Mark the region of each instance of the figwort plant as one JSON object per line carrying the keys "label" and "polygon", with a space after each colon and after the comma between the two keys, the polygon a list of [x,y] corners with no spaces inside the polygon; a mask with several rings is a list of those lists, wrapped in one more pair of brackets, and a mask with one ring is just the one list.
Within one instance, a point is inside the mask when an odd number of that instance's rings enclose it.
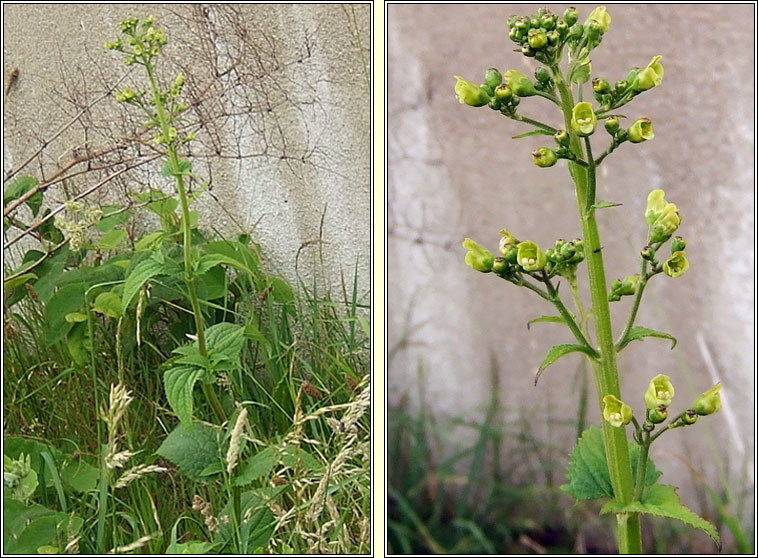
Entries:
{"label": "figwort plant", "polygon": [[[676,279],[688,269],[684,238],[672,236],[682,222],[676,205],[667,201],[663,189],[650,191],[644,216],[648,229],[647,245],[640,252],[640,272],[612,282],[608,290],[595,211],[619,205],[596,199],[597,167],[623,143],[639,143],[654,139],[651,119],[640,117],[626,129],[621,127],[617,110],[644,92],[660,85],[665,71],[658,55],[643,68],[634,67],[612,86],[608,79],[597,77],[590,82],[596,104],[582,100],[583,84],[591,80],[590,54],[609,29],[611,17],[603,6],[595,8],[581,24],[576,8],[568,8],[561,18],[544,8],[529,16],[508,17],[509,38],[518,45],[518,50],[539,62],[534,81],[516,70],[487,69],[483,84],[477,85],[457,76],[455,91],[461,103],[475,107],[487,106],[511,119],[530,124],[534,129],[519,136],[553,135],[555,147],[540,147],[531,154],[538,167],[549,167],[566,158],[576,194],[583,239],[557,240],[554,247],[543,251],[535,242],[518,240],[508,229],[500,230],[499,257],[469,238],[463,242],[466,263],[476,271],[490,273],[518,286],[525,287],[553,304],[559,315],[534,319],[567,324],[576,342],[553,346],[539,367],[535,383],[546,367],[568,353],[581,352],[588,358],[593,371],[598,403],[603,416],[602,431],[593,427],[583,433],[571,456],[564,489],[578,500],[610,497],[600,513],[615,513],[618,524],[618,544],[620,553],[641,553],[640,513],[675,518],[705,531],[720,545],[716,528],[681,504],[674,487],[656,483],[659,475],[648,455],[651,444],[667,431],[696,423],[697,417],[712,414],[721,407],[719,382],[682,411],[668,412],[676,390],[666,374],[655,375],[644,395],[645,411],[639,420],[621,395],[616,355],[632,341],[652,336],[676,341],[670,334],[635,325],[635,319],[646,283],[660,273]],[[563,116],[563,127],[554,127],[521,114],[521,99],[540,96],[555,104]],[[608,303],[633,295],[631,312],[619,337],[614,340]],[[577,268],[586,260],[592,307],[583,306],[577,284]],[[593,155],[591,139],[601,121],[607,134],[607,146],[599,156]],[[557,278],[564,277],[572,292],[576,313],[568,309],[559,293]],[[634,443],[630,445],[625,428],[631,423]],[[591,316],[594,320],[594,344],[588,324]],[[668,241],[671,255],[660,254]],[[562,65],[564,52],[569,59]]]}

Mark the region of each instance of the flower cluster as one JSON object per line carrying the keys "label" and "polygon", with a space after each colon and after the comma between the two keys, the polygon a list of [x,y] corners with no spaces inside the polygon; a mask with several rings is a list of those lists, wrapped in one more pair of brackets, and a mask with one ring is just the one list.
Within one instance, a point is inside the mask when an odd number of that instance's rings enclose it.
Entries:
{"label": "flower cluster", "polygon": [[[646,419],[642,429],[648,432],[654,430],[655,426],[665,421],[668,417],[668,409],[676,393],[668,375],[658,374],[650,382],[644,396],[644,400],[646,408]],[[713,414],[721,408],[720,394],[721,384],[720,382],[697,397],[689,408],[674,417],[668,428],[693,424],[698,417]],[[633,409],[611,394],[607,394],[603,399],[604,405],[603,415],[605,420],[615,427],[619,427],[629,424],[633,419]]]}
{"label": "flower cluster", "polygon": [[130,65],[135,63],[144,65],[159,54],[160,50],[168,41],[163,30],[153,27],[154,17],[150,15],[140,23],[138,18],[134,17],[123,20],[120,25],[121,32],[127,37],[123,42],[120,37],[112,41],[105,41],[105,47],[111,50],[122,52],[126,54],[125,64]]}
{"label": "flower cluster", "polygon": [[70,200],[64,203],[65,215],[59,215],[55,217],[54,225],[69,239],[70,249],[75,252],[79,251],[84,246],[87,241],[87,230],[92,226],[97,224],[102,217],[102,210],[97,206],[89,206],[85,207],[80,201]]}

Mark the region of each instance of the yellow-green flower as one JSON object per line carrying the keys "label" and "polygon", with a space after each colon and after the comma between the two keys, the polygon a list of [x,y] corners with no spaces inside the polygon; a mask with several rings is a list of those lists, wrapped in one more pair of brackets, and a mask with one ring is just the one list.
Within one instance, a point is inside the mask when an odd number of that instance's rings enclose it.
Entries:
{"label": "yellow-green flower", "polygon": [[650,228],[649,237],[649,242],[666,242],[677,229],[682,221],[676,205],[672,203],[667,203],[662,212]]}
{"label": "yellow-green flower", "polygon": [[580,136],[589,136],[594,132],[597,122],[597,118],[593,110],[590,102],[581,102],[576,104],[572,111],[572,116],[571,125],[575,132]]}
{"label": "yellow-green flower", "polygon": [[655,222],[662,213],[667,203],[665,199],[665,192],[661,189],[654,189],[649,194],[647,200],[647,205],[645,215],[646,222],[651,225]]}
{"label": "yellow-green flower", "polygon": [[604,405],[603,414],[604,419],[610,423],[613,427],[620,427],[631,422],[633,415],[633,411],[631,407],[620,400],[613,395],[609,394],[603,398]]}
{"label": "yellow-green flower", "polygon": [[494,255],[488,250],[469,238],[466,238],[461,245],[468,250],[465,257],[465,263],[475,270],[486,273],[491,271],[494,263]]}
{"label": "yellow-green flower", "polygon": [[669,377],[663,374],[659,374],[651,380],[648,388],[644,396],[645,403],[647,409],[654,409],[662,405],[666,407],[670,405],[675,393],[674,388],[670,381]]}
{"label": "yellow-green flower", "polygon": [[628,140],[634,143],[639,143],[654,138],[654,135],[652,125],[652,121],[648,118],[641,118],[636,120],[628,130]]}
{"label": "yellow-green flower", "polygon": [[461,104],[465,103],[470,106],[478,107],[486,105],[490,99],[489,95],[480,87],[471,82],[468,81],[459,76],[454,76],[457,80],[455,87],[455,92]]}
{"label": "yellow-green flower", "polygon": [[586,25],[588,22],[593,21],[599,26],[603,33],[607,32],[609,29],[609,25],[611,21],[611,16],[606,11],[606,6],[599,6],[592,10],[584,24]]}
{"label": "yellow-green flower", "polygon": [[714,413],[721,408],[721,403],[720,394],[721,384],[720,382],[696,398],[692,406],[692,408],[698,415],[703,416]]}
{"label": "yellow-green flower", "polygon": [[518,244],[517,262],[525,271],[530,272],[537,271],[543,268],[546,262],[546,256],[535,242],[529,241],[525,241]]}
{"label": "yellow-green flower", "polygon": [[505,81],[511,89],[513,93],[521,97],[532,96],[536,94],[536,91],[532,82],[529,77],[518,71],[511,68],[510,70],[506,71],[503,77]]}
{"label": "yellow-green flower", "polygon": [[653,58],[650,63],[637,74],[633,83],[633,89],[636,91],[645,91],[661,84],[664,71],[664,69],[660,61],[663,56],[659,55]]}
{"label": "yellow-green flower", "polygon": [[664,261],[662,266],[665,273],[671,277],[677,277],[681,275],[690,267],[683,250],[674,252],[671,257]]}

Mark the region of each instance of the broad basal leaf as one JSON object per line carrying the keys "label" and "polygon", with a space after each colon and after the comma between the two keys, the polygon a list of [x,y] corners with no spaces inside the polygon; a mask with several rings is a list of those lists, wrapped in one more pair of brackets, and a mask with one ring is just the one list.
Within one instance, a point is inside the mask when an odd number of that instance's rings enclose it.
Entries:
{"label": "broad basal leaf", "polygon": [[608,502],[602,509],[600,513],[615,513],[632,512],[648,514],[676,519],[706,532],[721,549],[721,544],[719,534],[715,526],[682,504],[679,497],[676,493],[676,487],[669,485],[652,485],[646,489],[641,502],[633,502],[627,506],[615,501]]}
{"label": "broad basal leaf", "polygon": [[166,394],[169,404],[176,414],[182,424],[186,426],[188,429],[192,429],[193,396],[193,389],[196,382],[202,373],[202,370],[193,366],[178,366],[164,371],[164,382]]}
{"label": "broad basal leaf", "polygon": [[[602,429],[591,425],[582,435],[572,451],[567,471],[568,483],[560,487],[578,500],[591,499],[605,497],[613,498],[613,491],[606,457]],[[653,485],[662,473],[656,469],[652,460],[648,457],[645,479],[646,486]],[[630,442],[630,457],[632,464],[633,478],[636,479],[636,474],[640,448],[636,443]]]}
{"label": "broad basal leaf", "polygon": [[203,423],[195,422],[191,431],[187,430],[183,425],[179,425],[163,442],[156,453],[175,464],[186,474],[193,479],[197,480],[205,469],[215,461],[224,459],[227,449],[227,444],[218,442],[224,437],[219,428]]}

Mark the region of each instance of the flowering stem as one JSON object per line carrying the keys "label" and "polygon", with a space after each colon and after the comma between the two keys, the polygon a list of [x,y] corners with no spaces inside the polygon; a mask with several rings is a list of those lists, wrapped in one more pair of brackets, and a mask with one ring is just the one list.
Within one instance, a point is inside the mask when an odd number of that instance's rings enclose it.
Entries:
{"label": "flowering stem", "polygon": [[639,445],[640,449],[637,470],[637,477],[634,496],[634,501],[641,501],[642,497],[644,493],[645,485],[646,470],[651,439],[649,432],[643,430],[641,433],[641,442]]}
{"label": "flowering stem", "polygon": [[592,347],[568,310],[563,303],[558,294],[558,290],[554,287],[544,271],[542,273],[542,280],[545,284],[548,290],[550,296],[550,300],[557,308],[561,316],[580,344],[591,350],[596,359],[599,355]]}
{"label": "flowering stem", "polygon": [[[600,354],[596,375],[598,401],[602,411],[602,398],[609,393],[622,400],[612,331],[605,275],[598,229],[593,211],[587,211],[591,186],[594,194],[595,170],[594,162],[586,169],[573,163],[569,163],[571,174],[575,183],[577,200],[585,244],[593,314],[595,318],[595,331]],[[627,438],[624,429],[612,427],[608,421],[602,421],[606,454],[611,481],[616,500],[624,504],[632,503],[634,494],[634,486]],[[639,513],[625,513],[617,515],[619,551],[624,554],[641,553],[641,535]],[[570,135],[570,147],[578,157],[583,158],[581,142],[570,126],[574,102],[570,88],[564,79],[558,64],[550,66],[560,96],[566,127]]]}
{"label": "flowering stem", "polygon": [[535,88],[535,94],[542,97],[552,101],[553,102],[557,105],[560,106],[560,102],[557,97],[549,93],[542,91],[536,90]]}
{"label": "flowering stem", "polygon": [[[175,142],[170,139],[169,132],[169,120],[165,112],[161,94],[156,81],[152,64],[149,58],[146,54],[143,59],[154,97],[158,123],[167,148],[167,154],[171,172],[175,178],[177,189],[179,195],[182,214],[183,245],[185,276],[185,281],[195,323],[199,351],[204,357],[207,353],[205,341],[202,310],[197,297],[195,278],[192,263],[192,250],[190,214],[188,200],[182,172],[179,163]],[[212,385],[201,382],[202,389],[206,399],[221,423],[226,420],[226,415]]]}
{"label": "flowering stem", "polygon": [[591,144],[589,137],[585,137],[584,141],[587,153],[588,169],[587,175],[588,179],[588,189],[587,200],[585,206],[585,213],[589,213],[592,209],[592,205],[595,203],[596,187],[596,163],[594,160],[591,149]]}

